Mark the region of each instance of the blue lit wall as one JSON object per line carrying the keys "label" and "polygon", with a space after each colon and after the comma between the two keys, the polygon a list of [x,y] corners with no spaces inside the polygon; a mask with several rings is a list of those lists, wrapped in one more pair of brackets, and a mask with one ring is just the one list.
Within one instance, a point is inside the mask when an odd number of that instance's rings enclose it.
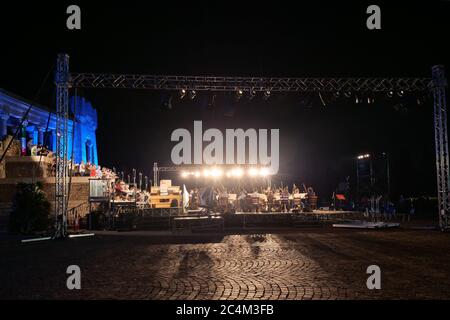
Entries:
{"label": "blue lit wall", "polygon": [[[72,112],[71,117],[72,119],[68,121],[68,129],[69,133],[68,140],[68,155],[70,159],[72,152],[72,147],[74,152],[74,159],[76,163],[85,162],[89,161],[94,164],[98,165],[97,145],[96,141],[97,115],[96,111],[88,101],[82,97],[77,97],[76,106],[74,106],[74,100],[71,96],[69,100],[69,105]],[[33,105],[28,116],[28,122],[26,128],[28,135],[32,140],[34,145],[39,143],[39,130],[43,132],[48,127],[47,139],[43,142],[56,153],[56,136],[55,132],[56,126],[56,117],[54,111],[50,115],[49,121],[49,112],[45,106]],[[20,119],[29,106],[30,102],[23,98],[0,88],[0,129],[2,135],[6,135],[6,127],[16,128]],[[72,133],[75,132],[74,140],[72,145]],[[72,120],[75,119],[75,128]],[[75,109],[76,115],[72,115]]]}
{"label": "blue lit wall", "polygon": [[75,126],[74,155],[74,160],[78,163],[82,160],[85,162],[89,161],[94,164],[98,165],[97,145],[96,140],[97,118],[97,113],[90,102],[89,102],[82,97],[77,97],[76,106],[74,109],[74,101],[72,97],[70,100],[70,104],[71,110],[76,112],[75,117],[76,121]]}

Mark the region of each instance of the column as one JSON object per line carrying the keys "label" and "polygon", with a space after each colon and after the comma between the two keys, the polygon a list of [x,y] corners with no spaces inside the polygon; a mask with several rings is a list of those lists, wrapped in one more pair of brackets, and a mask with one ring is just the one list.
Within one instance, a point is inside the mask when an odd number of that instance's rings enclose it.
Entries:
{"label": "column", "polygon": [[51,131],[51,142],[52,140],[51,150],[54,152],[56,152],[56,139],[57,141],[56,131],[57,130],[53,129]]}
{"label": "column", "polygon": [[40,126],[37,127],[38,133],[38,144],[43,145],[44,143],[44,130],[46,129]]}
{"label": "column", "polygon": [[7,133],[7,122],[9,118],[9,114],[5,113],[4,111],[0,111],[0,140],[2,140],[6,137]]}

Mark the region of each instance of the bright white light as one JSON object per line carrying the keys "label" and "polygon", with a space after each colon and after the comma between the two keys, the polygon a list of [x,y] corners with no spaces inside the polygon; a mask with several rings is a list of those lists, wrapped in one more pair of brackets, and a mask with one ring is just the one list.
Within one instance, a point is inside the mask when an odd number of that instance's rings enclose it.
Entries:
{"label": "bright white light", "polygon": [[212,169],[210,173],[211,173],[211,176],[216,178],[222,176],[223,174],[222,170],[218,169],[219,168],[215,168],[213,169]]}
{"label": "bright white light", "polygon": [[199,171],[196,171],[194,174],[194,176],[197,178],[201,176],[199,175],[201,175]]}
{"label": "bright white light", "polygon": [[242,169],[240,168],[234,168],[230,171],[230,175],[234,177],[242,177],[243,173],[244,174]]}
{"label": "bright white light", "polygon": [[181,175],[184,179],[185,178],[190,174],[187,172],[182,172]]}
{"label": "bright white light", "polygon": [[269,171],[268,168],[261,168],[259,172],[259,175],[264,177],[269,175]]}
{"label": "bright white light", "polygon": [[258,170],[255,168],[250,168],[248,172],[250,176],[254,176],[258,175]]}
{"label": "bright white light", "polygon": [[370,154],[363,154],[365,155],[360,155],[356,158],[360,160],[369,158],[370,156]]}
{"label": "bright white light", "polygon": [[211,174],[210,170],[205,169],[203,172],[203,176],[205,177],[209,177]]}

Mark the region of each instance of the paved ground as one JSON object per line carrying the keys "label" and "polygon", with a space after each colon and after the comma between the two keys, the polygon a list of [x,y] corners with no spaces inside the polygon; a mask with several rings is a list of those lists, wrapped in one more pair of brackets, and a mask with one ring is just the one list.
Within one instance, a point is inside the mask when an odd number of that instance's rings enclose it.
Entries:
{"label": "paved ground", "polygon": [[[328,228],[320,228],[267,234],[173,236],[162,234],[138,233],[113,235],[107,234],[98,235],[94,238],[75,239],[59,242],[20,244],[11,240],[0,241],[0,298],[63,299],[217,299],[345,299],[414,298],[418,299],[441,298],[450,299],[450,235],[434,231],[400,230],[381,231],[335,230]],[[380,265],[382,272],[382,291],[369,291],[366,287],[366,267],[372,264]],[[65,286],[67,265],[78,264],[82,271],[82,290],[68,291]]]}

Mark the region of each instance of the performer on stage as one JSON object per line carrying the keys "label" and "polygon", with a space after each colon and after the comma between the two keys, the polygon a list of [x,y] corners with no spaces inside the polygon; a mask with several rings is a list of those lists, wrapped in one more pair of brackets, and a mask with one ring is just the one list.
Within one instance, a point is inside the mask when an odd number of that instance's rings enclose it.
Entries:
{"label": "performer on stage", "polygon": [[281,192],[281,203],[282,209],[281,207],[282,212],[289,212],[290,208],[289,207],[289,196],[290,196],[289,192],[288,187],[285,187]]}

